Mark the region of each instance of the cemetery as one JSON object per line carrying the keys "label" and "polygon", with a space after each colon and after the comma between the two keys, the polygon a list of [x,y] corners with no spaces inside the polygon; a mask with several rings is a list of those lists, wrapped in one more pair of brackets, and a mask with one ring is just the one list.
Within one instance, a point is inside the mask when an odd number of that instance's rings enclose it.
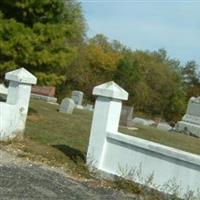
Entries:
{"label": "cemetery", "polygon": [[[49,104],[40,100],[31,100],[25,134],[24,146],[22,150],[30,153],[36,156],[42,156],[46,161],[51,163],[53,157],[58,165],[68,164],[67,170],[73,170],[69,173],[78,174],[85,176],[89,176],[90,172],[88,172],[87,167],[91,170],[101,174],[102,177],[117,176],[132,180],[137,183],[145,185],[146,180],[153,175],[153,181],[147,186],[168,194],[172,191],[167,190],[164,185],[173,180],[179,189],[177,196],[184,198],[188,191],[193,191],[196,196],[199,188],[200,152],[200,141],[193,137],[177,133],[167,133],[160,128],[138,125],[136,131],[127,129],[126,126],[119,127],[120,123],[120,117],[122,106],[122,100],[128,100],[128,93],[113,81],[97,86],[93,90],[93,94],[96,98],[95,108],[93,112],[75,106],[75,102],[72,98],[67,98],[63,99],[59,108],[59,113],[57,110],[58,105]],[[10,140],[17,137],[19,133],[22,139],[25,127],[31,90],[31,85],[36,83],[36,78],[32,76],[29,72],[22,68],[6,74],[5,78],[10,81],[6,103],[1,103],[1,113],[5,113],[5,109],[8,110],[11,104],[12,112],[18,113],[23,106],[24,115],[5,115],[1,115],[1,130],[6,130],[1,132],[1,141]],[[125,107],[127,113],[129,122],[134,109]],[[83,96],[81,92],[81,97],[74,100],[82,107],[82,100]],[[21,94],[28,97],[20,100]],[[17,85],[20,89],[13,88],[13,84]],[[6,123],[13,125],[8,129]],[[188,179],[188,174],[190,174],[190,182]],[[136,175],[139,170],[141,175]],[[177,169],[179,172],[178,176],[176,173]],[[168,174],[164,169],[168,169]],[[23,87],[20,87],[21,83]],[[110,158],[115,157],[115,159]]]}
{"label": "cemetery", "polygon": [[105,1],[59,0],[33,0],[29,1],[15,0],[0,1],[0,161],[0,200],[13,199],[19,200],[60,199],[94,200],[98,199],[129,200],[200,200],[200,76],[198,32],[199,2],[153,2],[149,2],[119,1],[109,2]]}

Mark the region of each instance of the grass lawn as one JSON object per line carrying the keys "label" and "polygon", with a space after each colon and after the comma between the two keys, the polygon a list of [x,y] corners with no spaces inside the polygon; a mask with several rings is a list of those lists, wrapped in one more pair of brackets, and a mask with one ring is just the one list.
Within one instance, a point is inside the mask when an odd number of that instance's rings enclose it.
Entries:
{"label": "grass lawn", "polygon": [[[31,100],[28,118],[26,126],[25,139],[20,142],[12,142],[12,145],[24,151],[20,156],[26,156],[32,159],[38,160],[58,166],[62,166],[65,170],[73,175],[81,177],[89,177],[89,174],[85,165],[85,160],[88,144],[92,116],[91,112],[83,110],[75,110],[72,115],[57,112],[58,106],[50,104],[37,100]],[[197,154],[200,154],[200,139],[194,138],[189,136],[178,134],[168,133],[155,129],[157,128],[140,126],[137,132],[123,128],[119,128],[121,132],[160,143],[166,145]]]}
{"label": "grass lawn", "polygon": [[73,115],[69,114],[59,113],[57,110],[58,106],[40,101],[36,100],[32,100],[30,104],[29,114],[26,127],[25,136],[25,145],[23,146],[23,150],[28,153],[38,156],[42,157],[38,159],[44,159],[45,162],[50,162],[50,164],[54,164],[57,166],[62,166],[68,173],[72,173],[73,175],[78,176],[88,177],[89,174],[85,165],[85,161],[87,149],[89,138],[90,128],[92,117],[91,112],[82,110],[74,110]]}
{"label": "grass lawn", "polygon": [[139,129],[135,131],[126,129],[124,128],[120,128],[120,132],[131,135],[137,137],[147,140],[155,142],[168,146],[176,148],[181,150],[186,151],[191,153],[200,155],[200,139],[186,135],[174,132],[167,132],[160,130],[155,127],[145,126],[135,126]]}

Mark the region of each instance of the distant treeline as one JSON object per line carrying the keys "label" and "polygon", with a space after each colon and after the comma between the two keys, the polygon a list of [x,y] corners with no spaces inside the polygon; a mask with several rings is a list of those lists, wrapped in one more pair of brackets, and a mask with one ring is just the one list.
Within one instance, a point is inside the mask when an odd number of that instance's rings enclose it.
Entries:
{"label": "distant treeline", "polygon": [[3,82],[5,72],[21,67],[25,67],[38,77],[38,84],[43,85],[54,85],[57,89],[57,95],[61,98],[71,93],[71,90],[82,90],[86,95],[88,101],[92,101],[92,90],[94,86],[108,81],[113,80],[129,92],[129,96],[128,105],[134,105],[135,110],[156,116],[160,116],[169,121],[176,121],[185,112],[187,101],[190,96],[198,96],[200,92],[200,85],[199,76],[197,72],[198,67],[195,61],[190,61],[183,67],[179,61],[169,58],[165,49],[160,49],[156,51],[144,51],[138,50],[134,51],[115,40],[109,41],[104,35],[99,34],[92,38],[88,39],[86,35],[87,28],[83,13],[79,2],[71,0],[32,0],[28,1],[20,0],[0,0],[0,78]]}

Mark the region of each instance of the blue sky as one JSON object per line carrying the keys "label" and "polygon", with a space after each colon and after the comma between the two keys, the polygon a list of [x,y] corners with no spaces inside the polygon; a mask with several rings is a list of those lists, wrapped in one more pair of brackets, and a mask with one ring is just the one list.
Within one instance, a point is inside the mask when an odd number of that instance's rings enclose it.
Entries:
{"label": "blue sky", "polygon": [[98,33],[103,33],[110,39],[115,39],[120,41],[127,46],[133,49],[152,50],[156,50],[160,48],[164,48],[167,50],[170,57],[179,59],[183,63],[194,58],[200,65],[200,0],[192,1],[171,1],[152,1],[148,0],[144,1],[124,0],[119,1],[115,0],[81,0],[81,2],[86,20],[88,25],[88,31],[87,33],[89,37],[93,36]]}

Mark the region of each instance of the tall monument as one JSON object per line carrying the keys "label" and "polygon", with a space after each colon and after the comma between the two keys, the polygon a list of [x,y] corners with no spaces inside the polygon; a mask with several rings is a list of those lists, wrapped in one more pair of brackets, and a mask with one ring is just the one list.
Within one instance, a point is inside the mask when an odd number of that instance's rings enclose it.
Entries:
{"label": "tall monument", "polygon": [[186,113],[183,117],[182,120],[177,123],[175,128],[176,130],[176,131],[185,133],[186,134],[198,137],[200,137],[200,97],[194,98],[196,97],[191,97],[188,104]]}

